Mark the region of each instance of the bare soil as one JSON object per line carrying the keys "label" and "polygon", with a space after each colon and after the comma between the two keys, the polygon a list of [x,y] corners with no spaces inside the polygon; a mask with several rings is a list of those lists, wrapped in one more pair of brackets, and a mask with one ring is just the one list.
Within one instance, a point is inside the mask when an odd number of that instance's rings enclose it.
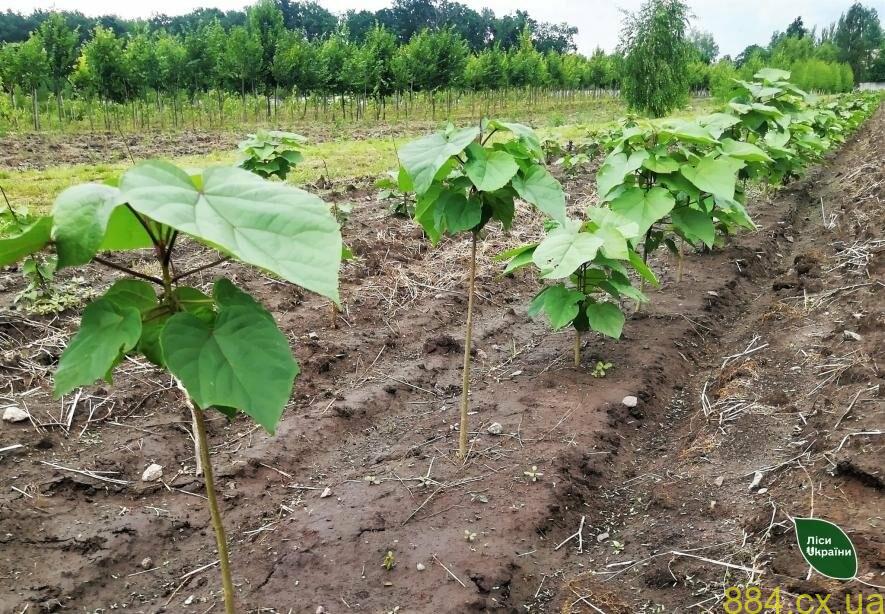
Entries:
{"label": "bare soil", "polygon": [[[663,283],[648,306],[630,317],[620,343],[588,335],[581,369],[571,366],[572,337],[527,319],[524,308],[539,286],[528,276],[501,278],[490,256],[540,233],[539,219],[520,211],[525,230],[507,236],[494,229],[481,243],[473,377],[471,457],[464,467],[455,458],[468,243],[450,240],[431,250],[411,222],[389,218],[369,187],[357,185],[324,194],[329,200],[357,203],[343,234],[358,258],[344,267],[344,308],[334,324],[329,304],[243,266],[225,265],[220,271],[263,299],[288,334],[303,370],[277,435],[271,438],[246,421],[213,415],[209,427],[240,606],[247,612],[651,612],[716,611],[725,587],[753,580],[792,593],[831,591],[840,595],[872,588],[810,576],[794,542],[790,517],[811,515],[822,517],[846,528],[860,554],[860,579],[885,585],[882,519],[883,447],[883,258],[885,113],[881,110],[840,152],[793,186],[753,200],[759,231],[734,237],[722,250],[688,256],[682,283],[675,283],[675,263],[664,257],[654,263]],[[50,375],[78,314],[37,318],[6,310],[0,316],[1,400],[28,408],[33,422],[0,426],[0,446],[25,445],[0,457],[0,612],[57,611],[209,612],[221,610],[214,541],[188,435],[190,416],[169,379],[140,361],[126,361],[112,386],[96,386],[58,402],[50,399]],[[574,212],[594,199],[590,172],[567,180]],[[22,286],[17,271],[0,274],[5,306]],[[164,467],[162,482],[141,482],[142,471],[154,461]],[[183,267],[209,261],[213,255],[189,245]],[[86,276],[98,285],[112,281],[106,271],[89,269]],[[602,378],[590,375],[598,360],[614,364]],[[621,404],[627,394],[639,397],[634,409]],[[748,489],[756,470],[763,473],[759,487]],[[494,421],[504,427],[501,436],[487,433]]]}

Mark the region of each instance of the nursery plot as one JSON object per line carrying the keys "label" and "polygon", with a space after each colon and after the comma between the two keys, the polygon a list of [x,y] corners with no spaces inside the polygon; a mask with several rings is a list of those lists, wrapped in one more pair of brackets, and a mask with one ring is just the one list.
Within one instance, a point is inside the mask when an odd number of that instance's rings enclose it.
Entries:
{"label": "nursery plot", "polygon": [[[838,215],[831,235],[846,247],[836,254],[821,238],[817,184],[813,181],[750,207],[762,231],[740,236],[722,250],[687,257],[682,282],[675,284],[675,263],[660,254],[653,263],[663,283],[650,305],[627,320],[621,342],[589,337],[580,371],[572,366],[572,336],[526,318],[526,306],[540,287],[522,274],[504,278],[490,256],[541,237],[540,217],[523,208],[510,236],[493,227],[479,245],[468,463],[456,461],[465,268],[470,240],[457,236],[430,250],[412,223],[391,221],[366,185],[324,196],[328,201],[357,203],[342,233],[355,256],[342,270],[342,310],[332,328],[328,303],[239,264],[225,264],[220,271],[266,304],[291,340],[303,374],[274,439],[241,418],[229,424],[220,414],[208,426],[229,536],[238,599],[243,611],[316,612],[366,611],[463,612],[502,608],[560,611],[636,611],[652,602],[680,607],[723,594],[721,565],[678,559],[677,588],[666,569],[670,556],[652,560],[657,567],[598,576],[581,573],[671,550],[686,550],[740,539],[740,529],[766,534],[771,510],[762,494],[748,495],[745,473],[804,453],[773,429],[763,445],[752,419],[769,408],[793,403],[765,397],[735,410],[758,374],[774,387],[797,359],[778,316],[802,323],[794,334],[830,334],[833,348],[802,370],[832,396],[834,424],[856,389],[862,394],[839,426],[849,432],[878,429],[870,387],[880,377],[858,353],[875,354],[881,329],[880,296],[875,285],[826,293],[882,274],[878,244],[881,169],[882,111],[818,176],[842,186],[825,197],[826,220]],[[187,436],[191,419],[172,382],[144,362],[128,361],[118,369],[114,387],[98,386],[53,402],[49,378],[77,318],[26,318],[4,311],[0,325],[3,376],[10,382],[2,400],[28,410],[31,420],[2,426],[2,452],[0,506],[0,607],[15,611],[32,608],[202,612],[219,602],[209,521]],[[865,505],[881,505],[875,482],[876,436],[857,436],[839,450],[848,494]],[[748,567],[770,560],[767,576],[799,583],[806,572],[788,535],[781,531],[763,548],[779,555],[758,560],[735,549],[708,552],[705,557]],[[808,513],[799,466],[772,471],[771,496],[795,506],[792,515]],[[684,481],[717,479],[732,493],[711,509]],[[592,174],[579,172],[565,182],[572,210],[593,199]],[[852,528],[871,537],[858,545],[865,571],[875,572],[877,528],[857,524]],[[838,310],[861,337],[857,348],[824,312]],[[796,409],[828,431],[831,416],[803,401]],[[751,351],[755,345],[779,343],[782,359],[765,358],[765,348],[719,366],[726,357]],[[212,252],[191,243],[184,247],[194,268],[213,259]],[[815,472],[827,469],[819,454],[839,445],[837,429],[812,456]],[[854,282],[822,274],[835,265],[835,271],[868,270],[871,276]],[[790,277],[791,255],[807,259],[820,251],[802,277]],[[5,302],[21,289],[17,273],[4,274]],[[144,469],[155,462],[164,469],[159,481],[141,481]],[[91,267],[85,273],[98,288],[114,278]],[[770,372],[744,364],[755,357],[780,365]],[[786,395],[810,392],[809,381],[796,380]],[[763,520],[741,525],[751,502]],[[685,576],[703,574],[710,588],[688,584]],[[708,378],[709,416],[698,399]],[[701,460],[727,449],[716,469]],[[876,516],[876,508],[861,507],[855,518]],[[806,274],[820,264],[820,288]],[[735,430],[744,438],[736,445],[722,444]],[[683,514],[680,497],[695,497]],[[818,513],[834,503],[817,499]],[[211,285],[209,273],[193,285]],[[621,401],[635,395],[634,408]],[[769,419],[786,424],[776,411]]]}

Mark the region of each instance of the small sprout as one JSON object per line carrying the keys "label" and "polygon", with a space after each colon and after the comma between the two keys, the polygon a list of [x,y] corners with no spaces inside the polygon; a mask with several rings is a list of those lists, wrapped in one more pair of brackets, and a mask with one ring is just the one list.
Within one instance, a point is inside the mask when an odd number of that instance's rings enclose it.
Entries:
{"label": "small sprout", "polygon": [[612,542],[611,543],[615,554],[618,554],[623,551],[624,547],[624,544],[616,540],[612,540]]}
{"label": "small sprout", "polygon": [[392,570],[396,564],[395,557],[393,551],[389,550],[386,554],[383,561],[382,566],[388,571]]}
{"label": "small sprout", "polygon": [[539,472],[537,466],[532,466],[530,471],[525,471],[524,474],[527,477],[531,478],[531,482],[537,482],[538,478],[544,475],[542,472]]}
{"label": "small sprout", "polygon": [[613,364],[609,362],[597,361],[597,362],[592,373],[592,377],[598,378],[605,377],[609,369],[613,368]]}
{"label": "small sprout", "polygon": [[469,531],[470,530],[465,529],[464,534],[465,540],[469,542],[473,542],[476,540],[477,534]]}

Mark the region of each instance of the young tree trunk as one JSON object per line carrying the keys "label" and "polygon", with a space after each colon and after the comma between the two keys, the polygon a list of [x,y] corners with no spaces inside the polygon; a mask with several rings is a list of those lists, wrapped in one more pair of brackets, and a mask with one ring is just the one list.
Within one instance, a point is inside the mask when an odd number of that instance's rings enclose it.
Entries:
{"label": "young tree trunk", "polygon": [[459,458],[466,462],[468,453],[467,445],[468,441],[468,420],[472,333],[474,296],[476,265],[477,232],[473,232],[471,236],[471,256],[469,270],[468,295],[468,302],[462,376],[462,394],[460,408]]}
{"label": "young tree trunk", "polygon": [[197,443],[199,448],[205,480],[205,488],[210,510],[211,521],[215,532],[222,583],[225,614],[235,614],[235,596],[230,567],[229,556],[226,536],[218,505],[214,484],[214,477],[206,435],[204,418],[202,409],[195,406],[193,412],[196,428]]}
{"label": "young tree trunk", "polygon": [[34,130],[37,131],[39,130],[39,112],[37,94],[37,88],[33,86],[32,90],[33,118]]}
{"label": "young tree trunk", "polygon": [[581,363],[582,337],[582,332],[579,330],[575,330],[574,345],[574,364],[575,368],[579,368]]}

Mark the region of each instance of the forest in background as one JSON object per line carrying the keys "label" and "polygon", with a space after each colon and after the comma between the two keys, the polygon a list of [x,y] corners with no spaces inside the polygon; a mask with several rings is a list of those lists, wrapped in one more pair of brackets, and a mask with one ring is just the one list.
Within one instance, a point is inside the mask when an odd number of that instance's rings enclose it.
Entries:
{"label": "forest in background", "polygon": [[[574,102],[581,92],[619,92],[626,71],[623,48],[609,54],[598,48],[589,57],[576,52],[574,25],[539,22],[523,10],[499,17],[487,9],[478,12],[460,3],[435,0],[395,0],[389,8],[335,15],[313,1],[262,0],[242,11],[198,10],[179,16],[156,15],[145,20],[123,20],[113,16],[87,17],[78,12],[35,12],[27,16],[8,11],[0,15],[0,86],[6,94],[0,102],[0,129],[61,127],[78,122],[109,129],[123,118],[134,128],[196,126],[222,127],[226,120],[273,119],[279,112],[334,120],[412,116],[417,105],[428,118],[449,117],[457,104],[499,109],[513,98],[535,103]],[[735,57],[721,57],[713,35],[695,28],[688,33],[686,59],[689,90],[729,99],[737,78],[747,79],[765,65],[791,70],[796,84],[810,91],[831,93],[850,90],[856,82],[885,80],[882,28],[876,10],[856,3],[835,23],[821,29],[807,27],[799,16],[765,45],[751,45]]]}

